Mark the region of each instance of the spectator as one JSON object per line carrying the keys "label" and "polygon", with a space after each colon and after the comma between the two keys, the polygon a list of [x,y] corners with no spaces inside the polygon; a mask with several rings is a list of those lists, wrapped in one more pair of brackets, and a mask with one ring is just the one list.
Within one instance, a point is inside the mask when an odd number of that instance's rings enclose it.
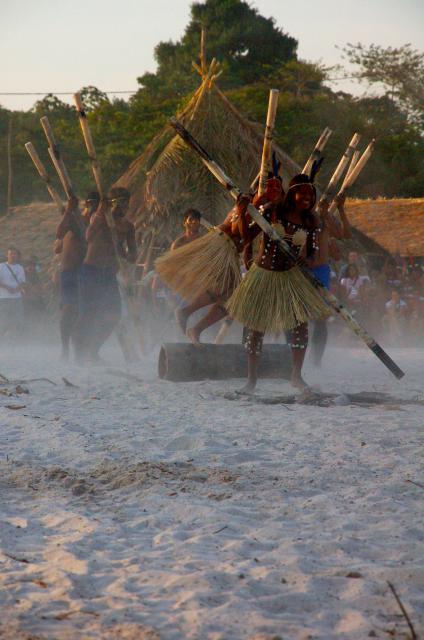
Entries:
{"label": "spectator", "polygon": [[339,275],[340,280],[346,278],[347,270],[350,265],[354,265],[358,270],[359,274],[368,276],[367,266],[365,260],[361,257],[359,255],[357,251],[352,250],[348,254],[348,260],[347,264],[342,265]]}
{"label": "spectator", "polygon": [[346,277],[342,278],[341,281],[342,290],[345,298],[349,306],[357,310],[360,308],[363,301],[363,296],[364,292],[368,287],[370,280],[367,275],[360,275],[358,267],[354,263],[350,263],[347,268],[346,273]]}
{"label": "spectator", "polygon": [[13,333],[18,334],[22,332],[23,318],[23,309],[22,296],[26,279],[24,269],[20,263],[20,252],[14,247],[9,247],[7,253],[7,261],[0,264],[0,334]]}

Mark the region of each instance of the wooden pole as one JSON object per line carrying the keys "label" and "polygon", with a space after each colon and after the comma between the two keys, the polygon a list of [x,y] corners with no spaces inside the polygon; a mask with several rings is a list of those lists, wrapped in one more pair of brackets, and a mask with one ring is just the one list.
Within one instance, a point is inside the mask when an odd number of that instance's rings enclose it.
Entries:
{"label": "wooden pole", "polygon": [[39,120],[42,126],[46,136],[49,146],[48,151],[63,187],[68,199],[73,198],[77,198],[71,182],[70,178],[63,160],[61,156],[60,149],[57,143],[52,128],[46,115]]}
{"label": "wooden pole", "polygon": [[[350,328],[373,352],[398,380],[403,377],[404,373],[374,339],[368,333],[330,291],[326,289],[306,266],[300,265],[302,273],[317,291],[325,302],[345,321]],[[170,119],[170,123],[182,138],[200,157],[205,165],[233,198],[237,199],[242,192],[211,157],[208,153],[192,136],[175,117]],[[279,244],[282,251],[295,265],[298,261],[298,257],[276,231],[251,203],[246,210],[266,235]],[[360,165],[361,159],[355,169]]]}
{"label": "wooden pole", "polygon": [[321,200],[328,200],[334,197],[337,184],[350,162],[354,152],[361,138],[360,134],[355,133],[340,160],[326,188],[321,197]]}
{"label": "wooden pole", "polygon": [[259,196],[264,193],[269,170],[270,170],[271,152],[275,121],[278,102],[279,91],[275,89],[270,90],[267,115],[264,138],[262,155],[258,191]]}
{"label": "wooden pole", "polygon": [[7,194],[6,214],[10,216],[12,203],[13,179],[12,151],[12,119],[10,116],[8,124],[7,145],[8,173]]}
{"label": "wooden pole", "polygon": [[[94,178],[98,192],[101,198],[105,198],[105,192],[102,185],[101,174],[93,141],[89,125],[80,94],[76,93],[74,96],[74,101],[79,115],[79,119],[83,136],[90,161]],[[106,221],[110,231],[112,239],[112,243],[119,266],[122,273],[128,273],[128,278],[129,288],[132,289],[136,266],[125,261],[121,256],[119,252],[119,240],[116,229],[115,221],[108,207],[105,214]],[[136,314],[135,306],[129,296],[127,297],[129,305],[132,309],[134,318]]]}
{"label": "wooden pole", "polygon": [[206,29],[202,25],[201,32],[200,57],[200,63],[202,74],[206,73],[207,66],[206,59]]}
{"label": "wooden pole", "polygon": [[79,120],[91,165],[97,189],[98,192],[101,198],[105,195],[103,190],[100,170],[88,122],[80,94],[76,93],[74,96],[74,100],[79,116]]}
{"label": "wooden pole", "polygon": [[[344,195],[349,188],[353,186],[358,177],[370,158],[374,150],[375,144],[375,139],[373,139],[363,153],[352,170],[348,174],[345,179],[340,190],[337,195]],[[337,204],[333,201],[329,208],[329,213],[334,213],[337,208]]]}
{"label": "wooden pole", "polygon": [[26,142],[25,147],[33,162],[35,167],[44,183],[52,199],[55,203],[61,215],[64,211],[64,207],[61,199],[59,194],[51,183],[51,181],[43,164],[39,157],[37,152],[34,146],[31,142]]}
{"label": "wooden pole", "polygon": [[324,148],[333,132],[330,128],[326,127],[323,131],[305,165],[301,173],[309,175],[313,165],[314,161],[320,160]]}
{"label": "wooden pole", "polygon": [[63,188],[67,198],[69,199],[72,191],[70,190],[63,168],[60,163],[55,153],[51,147],[48,147],[48,152],[53,165],[58,175]]}
{"label": "wooden pole", "polygon": [[193,120],[201,103],[204,94],[207,89],[213,73],[216,64],[216,60],[217,59],[213,58],[208,70],[205,69],[205,73],[202,72],[202,82],[198,96],[191,115],[190,117],[190,121]]}
{"label": "wooden pole", "polygon": [[360,151],[356,149],[353,154],[352,157],[345,179],[348,179],[352,171],[356,165],[358,161],[361,154],[361,152]]}
{"label": "wooden pole", "polygon": [[201,216],[200,220],[200,224],[204,227],[209,230],[214,228],[214,225],[212,224],[206,219],[202,216]]}
{"label": "wooden pole", "polygon": [[253,195],[256,192],[258,185],[260,177],[260,170],[251,183],[249,187],[249,193]]}

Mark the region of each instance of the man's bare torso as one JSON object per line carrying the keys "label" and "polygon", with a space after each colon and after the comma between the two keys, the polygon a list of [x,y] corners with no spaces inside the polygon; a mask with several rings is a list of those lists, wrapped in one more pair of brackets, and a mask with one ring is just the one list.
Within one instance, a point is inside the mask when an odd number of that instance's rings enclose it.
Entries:
{"label": "man's bare torso", "polygon": [[62,240],[61,263],[61,271],[74,270],[78,268],[82,264],[85,255],[86,245],[84,238],[76,234],[72,231],[68,231]]}
{"label": "man's bare torso", "polygon": [[[106,222],[95,221],[94,224],[98,226],[93,234],[87,233],[88,244],[86,256],[83,263],[89,265],[99,268],[110,268],[116,272],[118,271],[119,263],[114,244],[111,231],[108,227]],[[115,230],[118,242],[117,249],[121,257],[125,257],[125,249],[128,242],[128,236],[133,230],[133,225],[126,220],[117,220],[115,223]]]}

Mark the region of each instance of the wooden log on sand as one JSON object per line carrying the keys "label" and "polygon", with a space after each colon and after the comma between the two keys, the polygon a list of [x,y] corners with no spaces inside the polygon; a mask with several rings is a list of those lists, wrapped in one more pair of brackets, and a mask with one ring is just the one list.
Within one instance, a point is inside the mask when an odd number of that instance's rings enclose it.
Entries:
{"label": "wooden log on sand", "polygon": [[[247,357],[244,345],[240,344],[229,344],[217,345],[209,343],[203,343],[200,347],[187,343],[166,343],[161,346],[158,364],[158,374],[161,379],[177,382],[188,381],[196,381],[208,379],[215,380],[222,380],[232,378],[247,378]],[[291,375],[291,354],[288,345],[264,344],[259,366],[259,378],[290,379]]]}

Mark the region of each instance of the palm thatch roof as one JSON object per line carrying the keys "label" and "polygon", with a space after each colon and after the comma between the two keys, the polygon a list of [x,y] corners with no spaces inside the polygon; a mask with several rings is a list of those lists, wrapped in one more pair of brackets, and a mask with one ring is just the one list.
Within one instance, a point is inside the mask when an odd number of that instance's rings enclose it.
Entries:
{"label": "palm thatch roof", "polygon": [[[233,204],[232,199],[212,175],[193,151],[187,147],[171,126],[167,126],[156,135],[140,157],[135,160],[115,185],[125,187],[131,192],[129,218],[135,223],[141,248],[140,256],[148,265],[152,256],[166,246],[180,233],[183,214],[189,208],[196,207],[211,224],[219,224]],[[176,116],[242,190],[247,191],[259,170],[264,136],[264,126],[250,120],[238,110],[221,91],[216,83],[218,65],[214,59],[208,68],[201,55],[202,67],[192,63],[203,79],[184,110]],[[355,248],[365,253],[387,257],[387,249],[378,244],[378,237],[367,237],[367,231],[361,228],[353,230],[353,239],[343,243],[342,252]],[[281,172],[284,188],[288,189],[288,181],[302,169],[274,142],[273,148],[281,165]]]}
{"label": "palm thatch roof", "polygon": [[[118,181],[116,185],[126,187],[131,193],[129,218],[134,221],[139,231],[146,227],[161,228],[161,233],[173,238],[180,231],[183,213],[190,207],[198,208],[207,220],[214,224],[220,223],[233,204],[231,198],[204,166],[198,157],[185,144],[171,127],[167,125],[151,142],[140,157],[136,159]],[[177,117],[205,148],[224,170],[243,190],[247,190],[259,170],[264,130],[262,126],[250,121],[240,113],[220,90],[213,78],[213,62],[207,73],[203,74],[202,82],[183,111]],[[281,161],[283,182],[287,188],[288,182],[300,169],[281,148],[274,144],[277,157]]]}
{"label": "palm thatch roof", "polygon": [[373,200],[350,200],[347,204],[347,211],[351,224],[372,240],[376,242],[390,253],[398,253],[402,256],[424,257],[424,199],[390,199],[378,198]]}

